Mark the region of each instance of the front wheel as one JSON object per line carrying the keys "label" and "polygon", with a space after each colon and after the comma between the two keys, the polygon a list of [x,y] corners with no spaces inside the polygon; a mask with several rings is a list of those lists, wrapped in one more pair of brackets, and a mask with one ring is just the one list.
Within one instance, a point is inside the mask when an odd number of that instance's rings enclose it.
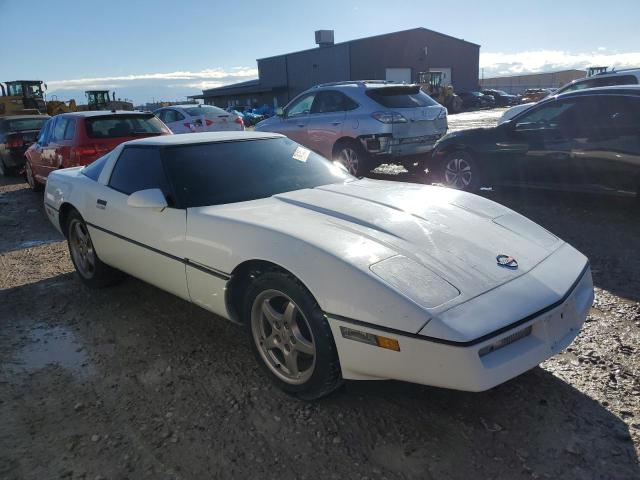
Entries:
{"label": "front wheel", "polygon": [[446,156],[444,160],[436,169],[436,180],[448,187],[471,192],[479,190],[480,186],[480,173],[478,165],[472,155],[464,151],[456,151]]}
{"label": "front wheel", "polygon": [[72,211],[69,216],[66,229],[69,250],[73,264],[81,280],[88,286],[92,288],[100,288],[115,284],[122,280],[124,275],[119,271],[103,263],[98,257],[94,247],[86,224],[80,215],[77,211]]}
{"label": "front wheel", "polygon": [[279,388],[289,394],[305,400],[313,400],[327,395],[340,386],[342,382],[340,366],[333,337],[326,318],[310,292],[293,276],[285,272],[274,270],[259,275],[251,284],[245,296],[244,316],[254,353],[271,379]]}

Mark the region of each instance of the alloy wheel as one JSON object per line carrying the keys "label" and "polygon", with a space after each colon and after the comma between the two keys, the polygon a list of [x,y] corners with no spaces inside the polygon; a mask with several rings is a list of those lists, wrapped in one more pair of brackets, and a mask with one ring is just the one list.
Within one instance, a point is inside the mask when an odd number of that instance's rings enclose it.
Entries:
{"label": "alloy wheel", "polygon": [[353,148],[349,147],[344,147],[340,152],[338,157],[338,161],[343,164],[350,174],[355,176],[358,172],[359,162],[358,154]]}
{"label": "alloy wheel", "polygon": [[300,385],[309,380],[313,373],[316,361],[316,348],[310,325],[304,314],[295,302],[288,296],[281,291],[270,289],[262,292],[254,300],[251,312],[251,325],[252,335],[261,357],[269,369],[279,378],[285,382],[294,385]]}
{"label": "alloy wheel", "polygon": [[471,184],[472,176],[471,166],[466,159],[455,156],[445,165],[445,180],[448,185],[458,189],[465,189]]}
{"label": "alloy wheel", "polygon": [[95,253],[89,233],[85,224],[77,219],[72,219],[69,229],[69,242],[75,265],[80,275],[87,279],[91,279],[95,275],[96,258]]}

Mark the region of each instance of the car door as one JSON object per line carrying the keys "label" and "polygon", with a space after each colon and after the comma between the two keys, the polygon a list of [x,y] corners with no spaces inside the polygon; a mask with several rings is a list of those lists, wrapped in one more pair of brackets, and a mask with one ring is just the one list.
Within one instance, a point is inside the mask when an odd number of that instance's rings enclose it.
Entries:
{"label": "car door", "polygon": [[40,182],[44,182],[46,177],[48,174],[48,170],[44,163],[43,153],[48,146],[50,132],[56,118],[51,118],[46,122],[42,128],[39,136],[37,142],[30,147],[27,154],[34,177]]}
{"label": "car door", "polygon": [[575,136],[572,148],[573,157],[585,174],[585,187],[590,189],[634,193],[638,191],[640,184],[640,97],[624,95],[599,95],[591,97],[591,101],[598,104],[589,124],[589,128],[584,128],[583,134]]}
{"label": "car door", "polygon": [[566,127],[570,118],[567,113],[576,108],[576,102],[573,98],[565,100],[546,102],[530,109],[518,116],[508,124],[497,128],[505,128],[505,136],[499,139],[495,147],[495,163],[494,174],[496,183],[521,185],[535,187],[548,187],[556,189],[564,189],[570,187],[570,183],[577,180],[576,176],[571,175],[571,139]]}
{"label": "car door", "polygon": [[190,133],[190,129],[184,125],[186,123],[185,116],[181,113],[175,109],[168,108],[161,111],[161,119],[169,128],[174,134],[186,133]]}
{"label": "car door", "polygon": [[319,153],[327,158],[331,158],[333,147],[335,143],[341,136],[346,118],[347,110],[351,110],[358,107],[358,104],[340,92],[332,90],[326,90],[318,93],[315,98],[308,118],[307,131],[307,146],[311,149]]}
{"label": "car door", "polygon": [[[116,162],[107,184],[97,183],[93,198],[88,199],[88,219],[91,235],[97,254],[102,261],[134,276],[185,299],[189,299],[184,262],[184,250],[186,226],[186,210],[175,208],[158,147],[125,147]],[[161,209],[131,206],[126,202],[132,193],[157,187],[165,194],[169,207]]]}
{"label": "car door", "polygon": [[281,124],[277,126],[277,131],[285,135],[291,139],[306,146],[308,143],[307,128],[310,112],[317,92],[311,92],[301,96],[296,99],[284,110]]}
{"label": "car door", "polygon": [[69,165],[71,146],[72,148],[71,132],[75,127],[75,123],[73,119],[63,116],[58,116],[52,130],[50,141],[51,148],[47,153],[47,165],[49,169],[49,173],[56,169],[71,166]]}

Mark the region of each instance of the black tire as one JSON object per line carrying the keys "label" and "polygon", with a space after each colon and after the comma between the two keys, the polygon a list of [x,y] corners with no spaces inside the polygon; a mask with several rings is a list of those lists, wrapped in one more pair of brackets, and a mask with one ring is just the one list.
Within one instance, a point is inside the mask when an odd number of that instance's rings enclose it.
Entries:
{"label": "black tire", "polygon": [[481,172],[477,162],[471,154],[467,151],[459,150],[449,154],[440,162],[435,166],[434,173],[434,181],[448,187],[471,192],[475,192],[479,190],[481,186]]}
{"label": "black tire", "polygon": [[43,190],[43,185],[38,182],[35,178],[32,171],[29,161],[25,161],[25,176],[26,180],[30,187],[33,192],[38,192]]}
{"label": "black tire", "polygon": [[371,170],[371,162],[369,156],[360,143],[354,140],[349,140],[347,141],[342,141],[335,146],[334,149],[333,160],[341,163],[349,172],[351,174],[357,177],[362,177]]}
{"label": "black tire", "polygon": [[[330,394],[342,384],[341,370],[334,340],[328,322],[313,296],[295,277],[286,272],[274,269],[260,274],[251,282],[245,295],[243,310],[243,317],[252,348],[257,359],[272,381],[283,391],[302,400],[314,400]],[[296,339],[301,337],[314,348],[313,365],[308,367],[310,361],[308,356],[302,356],[303,363],[299,363],[301,353],[296,351],[296,365],[294,372],[307,361],[307,371],[300,367],[299,379],[287,368],[289,364],[284,357],[286,348],[297,349],[292,330],[295,323]],[[264,314],[264,302],[269,302],[274,311],[285,319],[278,330],[272,330],[267,337],[259,325],[272,325]],[[287,334],[287,306],[293,302],[295,319],[290,326]],[[267,340],[275,336],[278,340],[276,346],[266,347]],[[291,340],[284,339],[287,335]]]}
{"label": "black tire", "polygon": [[[78,211],[72,210],[67,217],[64,231],[67,237],[69,252],[76,271],[78,275],[84,284],[91,288],[101,288],[117,284],[124,279],[124,273],[103,263],[98,257],[93,246],[87,226]],[[83,231],[86,236],[88,243],[84,245],[82,254],[79,249],[79,237],[76,229]],[[87,259],[91,257],[91,262]]]}
{"label": "black tire", "polygon": [[6,167],[2,158],[0,158],[0,177],[3,176],[9,176],[10,174],[10,172],[8,168]]}

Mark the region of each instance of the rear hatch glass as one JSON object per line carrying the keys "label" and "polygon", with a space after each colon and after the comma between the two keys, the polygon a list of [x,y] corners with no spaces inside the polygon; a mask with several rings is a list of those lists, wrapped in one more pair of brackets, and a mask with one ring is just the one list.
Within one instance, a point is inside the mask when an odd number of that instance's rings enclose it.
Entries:
{"label": "rear hatch glass", "polygon": [[86,118],[85,122],[87,134],[90,138],[100,139],[160,135],[168,132],[167,131],[161,121],[152,114],[141,114],[139,115],[111,115],[91,117]]}
{"label": "rear hatch glass", "polygon": [[371,99],[385,108],[399,113],[408,120],[404,123],[393,123],[393,138],[402,139],[406,142],[425,142],[432,143],[445,133],[447,128],[446,116],[440,116],[443,111],[443,107],[421,90],[418,85],[396,85],[368,89],[366,93]]}
{"label": "rear hatch glass", "polygon": [[402,85],[404,86],[381,87],[367,90],[366,94],[372,99],[384,107],[396,109],[399,108],[414,108],[438,105],[437,102],[425,93],[416,85]]}
{"label": "rear hatch glass", "polygon": [[44,117],[40,118],[26,118],[6,120],[6,125],[5,129],[9,132],[19,132],[24,131],[35,130],[39,131],[43,125],[50,117]]}

